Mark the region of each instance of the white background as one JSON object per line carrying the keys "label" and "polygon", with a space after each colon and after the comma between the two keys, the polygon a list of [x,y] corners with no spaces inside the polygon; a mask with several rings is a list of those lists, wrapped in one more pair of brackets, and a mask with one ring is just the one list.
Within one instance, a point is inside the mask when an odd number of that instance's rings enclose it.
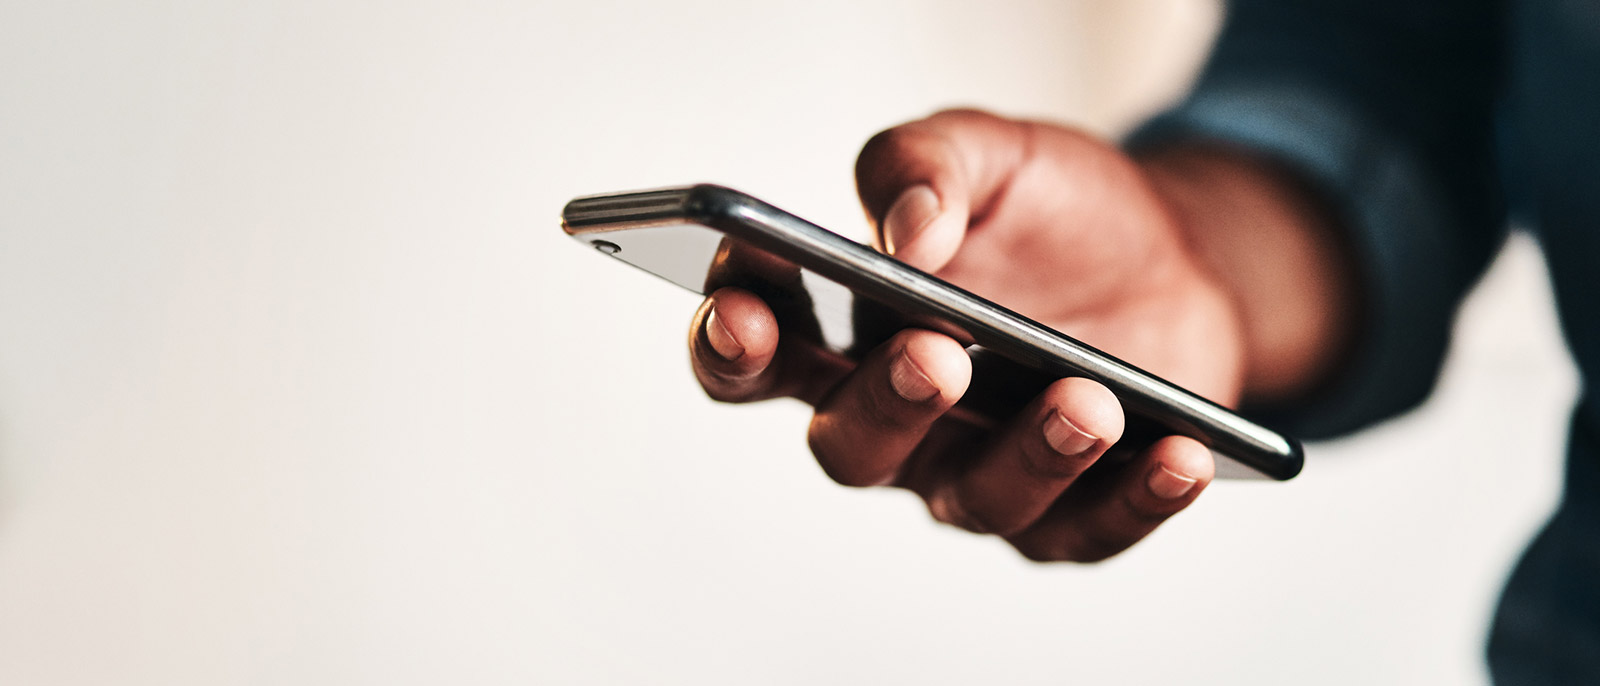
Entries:
{"label": "white background", "polygon": [[876,130],[954,103],[1070,122],[1112,135],[1179,91],[1214,30],[1219,11],[1207,2],[412,3],[15,1],[0,6],[0,684],[865,683],[1472,683],[1484,679],[1480,647],[1499,582],[1556,494],[1563,419],[1576,385],[1557,333],[1536,248],[1518,239],[1468,306],[1440,393],[1420,411],[1341,443],[1313,446],[1305,474],[1289,484],[1224,483],[1134,551],[1098,567],[1032,566],[996,542],[935,525],[909,494],[837,488],[813,465],[802,441],[807,412],[795,403],[718,407],[696,392],[681,343],[696,298],[613,264],[560,236],[558,209],[572,195],[707,180],[741,187],[822,224],[861,233],[850,173],[856,147]]}

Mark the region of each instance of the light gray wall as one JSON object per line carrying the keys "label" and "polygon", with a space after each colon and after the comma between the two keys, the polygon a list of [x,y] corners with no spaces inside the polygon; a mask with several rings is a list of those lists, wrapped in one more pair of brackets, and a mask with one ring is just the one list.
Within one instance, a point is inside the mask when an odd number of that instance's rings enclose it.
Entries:
{"label": "light gray wall", "polygon": [[1534,246],[1518,240],[1470,306],[1441,394],[1421,412],[1337,445],[1314,445],[1305,475],[1290,484],[1224,483],[1135,551],[1100,567],[1034,567],[998,543],[934,525],[909,494],[841,490],[820,474],[803,447],[805,409],[785,401],[741,409],[714,405],[697,394],[680,347],[695,300],[567,242],[556,226],[560,204],[575,194],[704,180],[736,185],[847,234],[864,230],[849,178],[855,148],[875,130],[949,104],[970,104],[1116,131],[1181,84],[1217,20],[1210,3],[939,3],[115,2],[61,0],[0,5],[0,684],[861,683],[1470,683],[1483,679],[1478,646],[1499,579],[1555,494],[1563,409],[1574,391]]}

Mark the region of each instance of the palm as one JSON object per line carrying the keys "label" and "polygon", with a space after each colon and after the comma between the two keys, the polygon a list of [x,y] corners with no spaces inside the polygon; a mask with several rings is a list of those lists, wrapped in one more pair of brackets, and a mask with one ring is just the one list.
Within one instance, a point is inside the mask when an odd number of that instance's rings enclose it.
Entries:
{"label": "palm", "polygon": [[939,276],[1226,405],[1237,400],[1242,374],[1242,349],[1236,310],[1222,289],[1194,260],[1172,219],[1135,164],[1120,151],[1066,129],[1031,123],[1026,155],[1018,155],[996,196],[998,201],[973,209],[966,235],[950,261],[935,271]]}

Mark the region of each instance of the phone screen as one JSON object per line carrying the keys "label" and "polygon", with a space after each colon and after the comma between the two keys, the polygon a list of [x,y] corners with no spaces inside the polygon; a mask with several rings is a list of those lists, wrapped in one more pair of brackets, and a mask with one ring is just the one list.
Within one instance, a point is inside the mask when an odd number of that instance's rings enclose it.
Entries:
{"label": "phone screen", "polygon": [[[857,297],[848,288],[780,257],[708,227],[693,223],[676,223],[612,231],[584,237],[597,250],[696,293],[706,296],[722,287],[740,287],[762,296],[778,317],[784,335],[801,335],[831,352],[849,355],[869,328],[860,320],[873,318],[869,307],[857,308]],[[877,314],[887,317],[893,314],[886,309]]]}

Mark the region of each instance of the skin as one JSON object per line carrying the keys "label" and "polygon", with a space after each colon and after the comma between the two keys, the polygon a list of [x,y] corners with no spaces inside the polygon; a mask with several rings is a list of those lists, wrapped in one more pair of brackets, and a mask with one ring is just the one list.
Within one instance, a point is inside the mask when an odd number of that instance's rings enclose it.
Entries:
{"label": "skin", "polygon": [[[1330,216],[1298,180],[1264,160],[1222,147],[1185,143],[1133,157],[1082,132],[1051,124],[1007,119],[976,111],[949,111],[887,130],[868,141],[856,165],[858,189],[883,251],[1224,404],[1289,401],[1310,391],[1336,368],[1353,326],[1354,280]],[[808,442],[824,472],[843,485],[906,487],[923,497],[936,520],[1003,538],[1030,560],[1092,562],[1118,554],[1195,501],[1213,478],[1210,452],[1191,438],[1168,436],[1118,464],[1091,470],[1123,433],[1123,410],[1110,390],[1086,378],[1059,379],[1010,420],[983,431],[944,416],[968,387],[971,365],[959,342],[933,331],[905,329],[850,369],[785,343],[770,309],[752,293],[725,287],[710,295],[694,317],[689,345],[696,375],[711,398],[736,403],[790,395],[815,406]]]}

